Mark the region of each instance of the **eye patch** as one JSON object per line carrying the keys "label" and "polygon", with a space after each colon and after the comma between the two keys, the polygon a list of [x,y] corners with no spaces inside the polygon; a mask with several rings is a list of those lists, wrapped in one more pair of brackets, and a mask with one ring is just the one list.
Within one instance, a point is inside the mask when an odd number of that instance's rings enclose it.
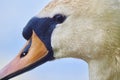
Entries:
{"label": "eye patch", "polygon": [[40,37],[38,38],[43,37],[44,37],[44,38],[49,36],[50,37],[53,30],[57,24],[60,24],[64,22],[66,18],[66,16],[59,14],[56,15],[52,18],[47,17],[43,18],[41,18],[33,17],[28,23],[23,30],[22,35],[23,33],[23,37],[27,40],[29,40],[30,39],[32,35],[32,32],[34,29],[35,33]]}

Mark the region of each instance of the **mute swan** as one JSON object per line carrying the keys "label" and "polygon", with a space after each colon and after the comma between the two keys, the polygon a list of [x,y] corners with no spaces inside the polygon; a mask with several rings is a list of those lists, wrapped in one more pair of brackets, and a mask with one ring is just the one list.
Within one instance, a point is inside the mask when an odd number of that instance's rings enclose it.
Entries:
{"label": "mute swan", "polygon": [[31,19],[24,29],[23,31],[23,35],[27,42],[25,46],[20,52],[14,60],[12,61],[0,71],[0,80],[7,80],[24,72],[34,68],[39,65],[45,63],[46,61],[50,61],[55,59],[62,58],[70,57],[83,59],[84,60],[89,64],[90,80],[119,80],[120,78],[120,0],[54,0],[46,6],[41,12]]}

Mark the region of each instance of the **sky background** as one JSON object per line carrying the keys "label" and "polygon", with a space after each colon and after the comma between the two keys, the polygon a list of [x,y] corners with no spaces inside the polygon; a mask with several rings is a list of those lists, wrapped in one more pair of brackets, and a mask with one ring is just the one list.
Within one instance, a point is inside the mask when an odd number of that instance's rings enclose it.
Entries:
{"label": "sky background", "polygon": [[[0,69],[10,61],[14,58],[21,49],[26,42],[22,36],[22,31],[25,25],[26,25],[30,18],[37,14],[50,0],[1,0],[0,3]],[[11,79],[12,80],[88,80],[88,67],[87,63],[79,59],[68,58],[66,59],[61,59],[50,62],[48,62],[34,69],[33,70],[23,74]]]}

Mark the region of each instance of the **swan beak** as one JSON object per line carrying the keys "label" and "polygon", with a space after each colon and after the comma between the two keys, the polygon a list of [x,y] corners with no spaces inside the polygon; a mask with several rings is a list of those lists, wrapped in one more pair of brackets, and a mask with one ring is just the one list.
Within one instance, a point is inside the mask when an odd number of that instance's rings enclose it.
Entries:
{"label": "swan beak", "polygon": [[[36,65],[32,65],[39,61],[41,61],[48,53],[48,51],[44,44],[38,37],[34,31],[33,32],[31,39],[30,41],[29,39],[25,46],[13,60],[0,71],[0,80],[7,80],[13,77],[29,70],[37,66]],[[23,53],[25,49],[31,42],[31,46],[30,46],[27,54],[25,55],[23,54],[25,53]],[[43,63],[44,63],[42,60],[41,65]]]}

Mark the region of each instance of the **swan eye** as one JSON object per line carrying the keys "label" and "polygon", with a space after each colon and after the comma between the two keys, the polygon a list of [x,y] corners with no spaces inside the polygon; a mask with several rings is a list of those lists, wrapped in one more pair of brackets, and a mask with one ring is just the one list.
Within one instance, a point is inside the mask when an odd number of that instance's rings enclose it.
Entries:
{"label": "swan eye", "polygon": [[61,14],[58,14],[53,17],[54,21],[55,21],[59,24],[64,22],[66,18],[67,17]]}

